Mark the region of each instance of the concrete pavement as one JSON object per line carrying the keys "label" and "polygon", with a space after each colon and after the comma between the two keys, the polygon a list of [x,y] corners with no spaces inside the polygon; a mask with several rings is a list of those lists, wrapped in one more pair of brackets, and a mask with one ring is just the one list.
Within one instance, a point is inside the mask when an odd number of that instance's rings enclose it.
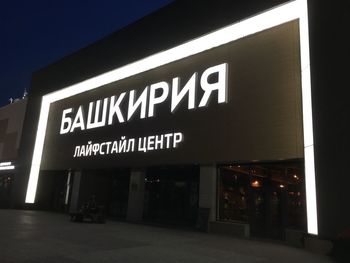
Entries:
{"label": "concrete pavement", "polygon": [[280,244],[268,242],[255,241],[190,231],[118,222],[107,220],[107,224],[70,223],[68,215],[37,211],[11,210],[0,210],[0,263],[34,263],[38,262],[59,263],[97,262],[106,263],[112,262],[117,263],[149,263],[167,262],[172,263],[179,262],[184,263],[189,262],[193,263],[236,262],[242,263],[249,262],[281,262],[285,263],[292,262],[303,262],[314,263],[333,262],[327,257],[310,253],[310,252]]}

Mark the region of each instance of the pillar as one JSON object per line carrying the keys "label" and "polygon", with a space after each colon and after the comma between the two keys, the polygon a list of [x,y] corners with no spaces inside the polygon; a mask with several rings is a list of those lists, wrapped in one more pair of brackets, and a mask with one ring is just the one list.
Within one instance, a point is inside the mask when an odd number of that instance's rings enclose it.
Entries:
{"label": "pillar", "polygon": [[81,182],[82,172],[80,171],[75,171],[73,174],[73,183],[71,195],[69,212],[72,213],[77,212],[79,208],[78,206],[79,204],[79,195]]}
{"label": "pillar", "polygon": [[200,176],[199,199],[199,207],[202,208],[209,208],[209,216],[208,220],[211,221],[215,221],[216,219],[216,203],[217,197],[216,199],[217,189],[217,170],[216,165],[210,165],[206,166],[202,165],[200,168]]}
{"label": "pillar", "polygon": [[131,172],[130,176],[129,195],[128,203],[127,216],[127,220],[130,221],[141,221],[143,218],[144,197],[145,189],[145,175],[146,173],[144,169],[133,169]]}

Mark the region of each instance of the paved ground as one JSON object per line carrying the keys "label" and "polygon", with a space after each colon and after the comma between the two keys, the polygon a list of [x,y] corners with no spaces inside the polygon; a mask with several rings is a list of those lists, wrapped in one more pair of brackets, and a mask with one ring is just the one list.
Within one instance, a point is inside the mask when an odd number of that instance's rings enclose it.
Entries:
{"label": "paved ground", "polygon": [[76,263],[80,262],[117,263],[139,262],[146,263],[150,262],[154,263],[163,262],[168,263],[179,262],[183,263],[188,262],[194,263],[235,262],[243,263],[248,262],[309,262],[332,262],[328,258],[299,249],[272,243],[247,240],[183,230],[179,230],[109,221],[105,224],[71,223],[67,215],[34,211],[0,210],[0,263],[14,262],[23,263],[45,262],[50,263]]}

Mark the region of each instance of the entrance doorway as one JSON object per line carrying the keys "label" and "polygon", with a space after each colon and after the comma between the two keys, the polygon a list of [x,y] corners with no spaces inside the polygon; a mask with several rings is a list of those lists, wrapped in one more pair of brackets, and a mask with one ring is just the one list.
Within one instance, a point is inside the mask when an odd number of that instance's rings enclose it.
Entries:
{"label": "entrance doorway", "polygon": [[194,226],[197,217],[198,207],[199,177],[199,167],[195,166],[182,166],[180,167],[156,167],[147,169],[145,180],[145,187],[144,210],[143,216],[145,221],[168,224],[166,225],[183,225]]}
{"label": "entrance doorway", "polygon": [[67,212],[68,206],[66,203],[67,179],[68,175],[68,171],[41,171],[40,173],[36,198],[36,204],[39,209],[48,210],[59,212]]}
{"label": "entrance doorway", "polygon": [[125,219],[127,212],[129,191],[130,173],[129,169],[108,169],[103,170],[85,170],[74,173],[72,190],[76,194],[72,194],[71,201],[74,205],[70,208],[73,212],[78,210],[93,197],[94,197],[98,205],[105,215],[106,214],[109,218],[120,219]]}
{"label": "entrance doorway", "polygon": [[111,177],[110,186],[111,187],[108,210],[108,215],[113,218],[120,219],[125,219],[127,215],[128,203],[129,194],[130,174],[130,169],[120,169],[114,173]]}

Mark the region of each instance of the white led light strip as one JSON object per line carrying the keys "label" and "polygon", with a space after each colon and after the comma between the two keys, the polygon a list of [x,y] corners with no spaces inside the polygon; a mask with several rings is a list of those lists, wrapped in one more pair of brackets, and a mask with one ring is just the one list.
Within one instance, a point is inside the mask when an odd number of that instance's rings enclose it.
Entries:
{"label": "white led light strip", "polygon": [[0,170],[14,170],[15,168],[15,166],[11,165],[7,166],[0,166]]}
{"label": "white led light strip", "polygon": [[0,162],[0,167],[3,166],[9,166],[13,163],[11,162]]}
{"label": "white led light strip", "polygon": [[35,144],[25,203],[34,203],[38,180],[50,105],[52,103],[102,86],[161,66],[202,52],[242,38],[293,20],[299,19],[300,35],[302,93],[304,140],[305,174],[306,182],[307,216],[308,232],[312,234],[318,234],[316,196],[315,177],[312,115],[310,69],[309,54],[308,20],[307,13],[307,0],[296,0],[279,6],[242,21],[223,28],[165,51],[153,55],[132,63],[65,88],[43,96]]}
{"label": "white led light strip", "polygon": [[0,170],[14,170],[15,168],[15,166],[11,164],[13,163],[11,162],[0,162]]}

